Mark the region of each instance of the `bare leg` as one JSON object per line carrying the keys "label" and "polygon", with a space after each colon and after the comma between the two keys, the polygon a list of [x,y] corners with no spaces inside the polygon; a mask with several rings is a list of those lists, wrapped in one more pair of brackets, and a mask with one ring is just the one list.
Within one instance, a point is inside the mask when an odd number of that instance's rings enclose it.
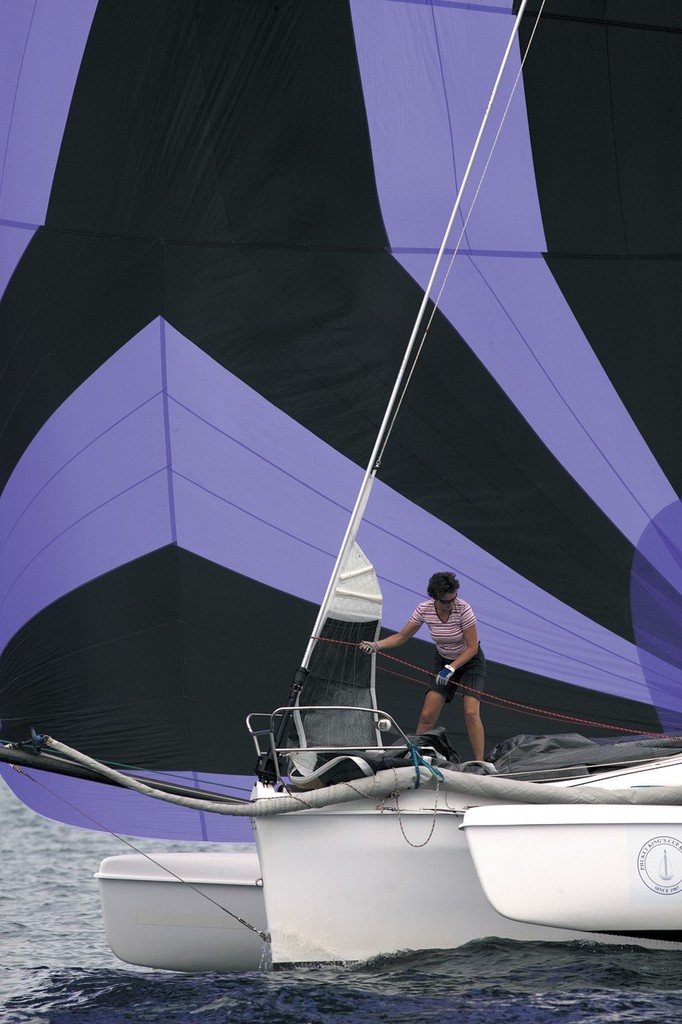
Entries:
{"label": "bare leg", "polygon": [[463,706],[465,723],[473,753],[473,760],[484,760],[484,748],[485,742],[483,725],[480,716],[480,702],[474,697],[466,694],[463,698]]}
{"label": "bare leg", "polygon": [[427,732],[434,728],[445,702],[445,698],[435,691],[427,691],[424,701],[416,731],[419,734]]}

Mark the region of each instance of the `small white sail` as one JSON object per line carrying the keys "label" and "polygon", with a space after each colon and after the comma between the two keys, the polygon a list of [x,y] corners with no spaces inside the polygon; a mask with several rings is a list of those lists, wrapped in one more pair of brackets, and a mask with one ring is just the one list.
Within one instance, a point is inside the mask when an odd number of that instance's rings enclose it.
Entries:
{"label": "small white sail", "polygon": [[365,622],[377,620],[381,623],[382,605],[382,594],[374,568],[355,541],[348,553],[340,572],[338,581],[329,605],[328,615],[333,618],[349,622]]}

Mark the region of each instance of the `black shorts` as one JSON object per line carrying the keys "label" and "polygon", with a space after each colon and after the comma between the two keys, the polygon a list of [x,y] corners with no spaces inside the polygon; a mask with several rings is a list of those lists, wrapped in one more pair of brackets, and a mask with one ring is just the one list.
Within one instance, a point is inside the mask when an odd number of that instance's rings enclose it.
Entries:
{"label": "black shorts", "polygon": [[[450,703],[458,689],[457,683],[461,682],[467,689],[463,690],[463,695],[474,695],[470,691],[484,692],[486,679],[486,660],[480,644],[478,651],[469,661],[459,668],[455,672],[445,694],[445,702]],[[444,658],[436,651],[434,662],[436,674],[452,660]],[[438,686],[434,684],[428,687],[428,691],[434,691],[443,694],[443,688]]]}

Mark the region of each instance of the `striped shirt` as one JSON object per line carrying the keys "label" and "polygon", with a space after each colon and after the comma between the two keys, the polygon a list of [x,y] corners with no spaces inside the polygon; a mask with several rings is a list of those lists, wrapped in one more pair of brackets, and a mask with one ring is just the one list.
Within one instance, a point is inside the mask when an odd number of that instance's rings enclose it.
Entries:
{"label": "striped shirt", "polygon": [[409,621],[427,625],[438,652],[443,657],[451,661],[464,651],[467,645],[463,633],[465,629],[476,625],[477,620],[471,606],[463,600],[457,598],[451,608],[450,613],[446,622],[442,622],[437,613],[434,601],[430,600],[420,603],[411,616]]}

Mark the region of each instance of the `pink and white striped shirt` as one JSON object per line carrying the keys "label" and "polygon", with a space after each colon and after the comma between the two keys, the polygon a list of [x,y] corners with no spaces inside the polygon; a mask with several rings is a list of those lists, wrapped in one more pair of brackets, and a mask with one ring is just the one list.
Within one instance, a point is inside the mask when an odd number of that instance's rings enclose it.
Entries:
{"label": "pink and white striped shirt", "polygon": [[467,645],[463,634],[464,630],[477,624],[476,617],[470,605],[463,600],[457,598],[451,608],[450,613],[446,622],[442,622],[437,613],[434,601],[430,600],[420,603],[411,616],[409,621],[427,625],[438,652],[444,658],[451,661],[464,651]]}

